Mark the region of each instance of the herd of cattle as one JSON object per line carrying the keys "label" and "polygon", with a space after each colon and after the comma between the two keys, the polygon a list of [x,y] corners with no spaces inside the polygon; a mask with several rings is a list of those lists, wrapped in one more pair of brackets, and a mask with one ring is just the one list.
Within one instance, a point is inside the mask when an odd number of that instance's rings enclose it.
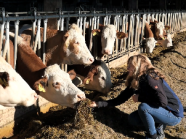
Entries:
{"label": "herd of cattle", "polygon": [[[110,72],[104,61],[94,59],[86,44],[85,38],[82,34],[82,30],[75,24],[71,24],[69,30],[63,31],[47,29],[47,39],[45,49],[45,65],[32,49],[31,42],[31,38],[32,30],[29,28],[21,32],[17,39],[18,45],[16,71],[11,67],[14,67],[14,42],[12,41],[15,36],[13,32],[10,32],[10,49],[11,59],[10,64],[6,62],[4,58],[0,57],[0,110],[9,107],[19,106],[22,105],[27,107],[33,105],[37,100],[39,95],[51,102],[69,107],[73,107],[75,103],[86,98],[85,93],[77,87],[80,84],[84,84],[85,88],[107,94],[110,90],[112,86]],[[161,22],[153,21],[145,24],[145,34],[144,39],[146,42],[146,48],[147,52],[152,52],[156,44],[166,47],[172,46],[171,34],[166,34],[166,30],[170,29],[170,27],[166,26]],[[127,33],[117,31],[114,25],[100,25],[98,29],[92,31],[93,36],[96,35],[100,36],[97,41],[101,43],[97,43],[98,51],[100,58],[106,54],[112,54],[116,37],[119,39],[127,38],[128,37]],[[60,69],[60,64],[69,64],[68,73]],[[43,42],[43,29],[42,27],[40,32],[41,38],[41,42]],[[3,35],[4,43],[6,38]]]}

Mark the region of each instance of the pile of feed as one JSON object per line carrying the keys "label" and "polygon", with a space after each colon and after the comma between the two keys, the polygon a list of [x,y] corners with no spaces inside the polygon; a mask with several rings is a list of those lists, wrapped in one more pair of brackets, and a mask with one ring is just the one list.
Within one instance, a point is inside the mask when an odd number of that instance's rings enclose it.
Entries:
{"label": "pile of feed", "polygon": [[[128,122],[128,115],[133,111],[137,110],[139,103],[134,103],[131,98],[125,103],[115,107],[101,108],[94,108],[93,110],[89,108],[90,101],[87,98],[87,101],[81,102],[77,108],[77,110],[60,106],[52,107],[49,112],[40,116],[35,116],[29,119],[24,120],[20,125],[16,127],[18,129],[16,130],[17,136],[12,137],[19,139],[23,138],[36,139],[75,139],[117,139],[121,138],[126,139],[144,139],[144,131],[143,129],[131,126]],[[166,48],[156,47],[152,54],[146,55],[151,59],[153,64],[166,76],[167,81],[171,87],[177,94],[181,101],[183,105],[185,110],[184,115],[186,115],[186,48],[186,42],[185,40],[186,32],[183,32],[176,35],[173,39],[174,47]],[[111,68],[112,80],[113,86],[111,90],[107,96],[101,96],[101,93],[98,97],[98,92],[91,91],[80,88],[85,92],[87,97],[91,100],[108,100],[117,97],[124,88],[125,90],[125,80],[127,73],[126,66],[122,66],[117,68]],[[165,133],[166,139],[186,139],[186,118],[183,118],[181,123],[176,126],[168,127],[166,128]]]}

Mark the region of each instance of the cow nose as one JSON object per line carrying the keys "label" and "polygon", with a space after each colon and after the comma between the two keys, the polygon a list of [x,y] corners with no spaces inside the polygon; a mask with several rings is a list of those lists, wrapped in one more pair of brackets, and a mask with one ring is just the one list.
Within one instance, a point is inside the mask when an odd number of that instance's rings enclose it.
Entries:
{"label": "cow nose", "polygon": [[92,58],[89,59],[90,62],[94,62],[94,59]]}
{"label": "cow nose", "polygon": [[38,95],[34,95],[34,98],[37,99],[38,99]]}
{"label": "cow nose", "polygon": [[85,99],[85,94],[78,94],[77,97],[78,101],[80,101],[84,99]]}

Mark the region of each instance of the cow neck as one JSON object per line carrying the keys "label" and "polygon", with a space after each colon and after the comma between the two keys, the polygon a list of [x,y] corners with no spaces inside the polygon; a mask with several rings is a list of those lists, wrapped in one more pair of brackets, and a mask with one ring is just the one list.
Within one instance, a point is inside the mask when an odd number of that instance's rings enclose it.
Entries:
{"label": "cow neck", "polygon": [[[61,64],[63,60],[66,55],[65,51],[66,51],[67,48],[65,47],[63,37],[64,36],[66,32],[64,31],[58,31],[57,33],[52,36],[53,35],[49,35],[50,37],[51,38],[47,38],[46,46],[45,50],[46,48],[46,54],[45,61],[47,66],[50,65],[57,63],[57,64]],[[51,33],[53,32],[48,32]]]}
{"label": "cow neck", "polygon": [[147,38],[152,37],[154,37],[151,29],[150,28],[148,23],[145,23],[146,27],[145,25],[146,31],[147,37],[146,35]]}
{"label": "cow neck", "polygon": [[34,52],[31,48],[30,46],[22,44],[21,44],[19,45],[18,46],[17,64],[17,71],[22,77],[30,86],[31,87],[33,87],[33,84],[38,80],[39,80],[44,73],[44,71],[46,67],[41,60]]}

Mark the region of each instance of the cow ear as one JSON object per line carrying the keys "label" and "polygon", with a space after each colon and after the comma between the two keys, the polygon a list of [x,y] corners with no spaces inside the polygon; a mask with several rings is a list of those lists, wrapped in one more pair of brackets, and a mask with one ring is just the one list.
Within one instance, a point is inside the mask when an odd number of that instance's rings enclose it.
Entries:
{"label": "cow ear", "polygon": [[69,72],[68,70],[68,73],[70,77],[71,81],[72,80],[76,78],[76,72],[74,70],[70,70]]}
{"label": "cow ear", "polygon": [[63,40],[66,41],[69,35],[69,31],[68,33],[67,31],[63,37]]}
{"label": "cow ear", "polygon": [[170,28],[170,26],[165,26],[165,30],[169,30]]}
{"label": "cow ear", "polygon": [[45,76],[44,77],[35,82],[33,87],[37,93],[44,92],[46,92],[45,87],[48,86],[48,78],[49,77]]}
{"label": "cow ear", "polygon": [[123,32],[117,32],[116,35],[118,39],[128,38],[128,34]]}

